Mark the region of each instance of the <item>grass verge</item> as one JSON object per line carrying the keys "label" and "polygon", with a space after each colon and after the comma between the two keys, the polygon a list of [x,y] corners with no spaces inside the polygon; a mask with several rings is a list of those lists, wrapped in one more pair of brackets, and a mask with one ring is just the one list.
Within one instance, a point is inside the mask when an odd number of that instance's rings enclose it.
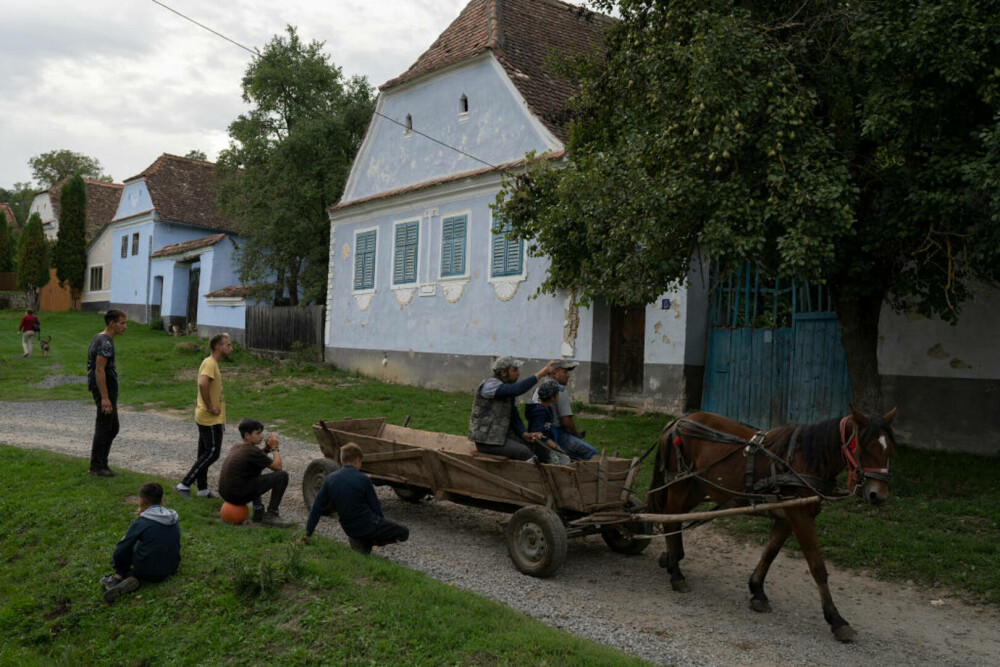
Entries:
{"label": "grass verge", "polygon": [[181,518],[182,561],[179,573],[161,584],[149,584],[109,605],[101,602],[98,579],[109,572],[110,551],[134,517],[137,488],[145,481],[171,482],[127,471],[112,479],[96,479],[81,474],[78,460],[60,455],[1,446],[7,477],[0,503],[0,626],[4,627],[0,664],[37,665],[64,664],[461,664],[465,665],[550,664],[614,665],[643,663],[626,655],[558,631],[492,601],[452,587],[379,558],[359,556],[338,542],[318,537],[307,547],[293,545],[291,531],[225,525],[218,519],[219,501],[176,503]]}

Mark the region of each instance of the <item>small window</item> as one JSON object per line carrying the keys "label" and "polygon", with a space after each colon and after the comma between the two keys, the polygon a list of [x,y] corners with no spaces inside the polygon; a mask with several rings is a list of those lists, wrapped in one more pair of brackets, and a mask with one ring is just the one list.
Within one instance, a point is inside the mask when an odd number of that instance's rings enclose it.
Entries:
{"label": "small window", "polygon": [[412,116],[409,114],[407,114],[406,118],[404,135],[409,135],[412,131],[413,125],[412,120]]}
{"label": "small window", "polygon": [[121,253],[121,258],[126,258],[128,255],[128,243],[129,239],[127,234],[122,236]]}
{"label": "small window", "polygon": [[496,277],[518,275],[522,273],[523,240],[519,239],[515,240],[506,238],[512,229],[510,223],[505,221],[497,224],[493,229],[491,263],[491,276]]}
{"label": "small window", "polygon": [[376,229],[356,234],[355,243],[354,290],[365,290],[374,289],[376,241]]}
{"label": "small window", "polygon": [[103,267],[99,266],[91,267],[89,279],[89,291],[99,291],[103,289]]}
{"label": "small window", "polygon": [[134,256],[138,254],[139,248],[139,233],[134,233],[132,236],[132,249],[131,254]]}
{"label": "small window", "polygon": [[417,263],[419,228],[419,221],[396,224],[395,229],[393,271],[393,285],[415,283],[417,276]]}
{"label": "small window", "polygon": [[462,276],[466,273],[465,263],[467,228],[467,215],[462,215],[443,218],[442,226],[441,277]]}
{"label": "small window", "polygon": [[468,113],[469,109],[468,99],[466,95],[464,94],[460,97],[459,110],[460,113]]}

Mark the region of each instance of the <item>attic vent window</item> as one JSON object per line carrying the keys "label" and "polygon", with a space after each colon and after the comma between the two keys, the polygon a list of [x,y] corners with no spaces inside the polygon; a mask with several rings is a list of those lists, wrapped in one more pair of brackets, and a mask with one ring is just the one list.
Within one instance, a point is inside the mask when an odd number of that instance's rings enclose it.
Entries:
{"label": "attic vent window", "polygon": [[407,114],[405,124],[404,136],[410,136],[412,132],[413,125],[412,120],[412,116],[409,114]]}
{"label": "attic vent window", "polygon": [[463,94],[460,98],[459,105],[459,109],[460,113],[468,113],[469,109],[468,99],[466,95]]}

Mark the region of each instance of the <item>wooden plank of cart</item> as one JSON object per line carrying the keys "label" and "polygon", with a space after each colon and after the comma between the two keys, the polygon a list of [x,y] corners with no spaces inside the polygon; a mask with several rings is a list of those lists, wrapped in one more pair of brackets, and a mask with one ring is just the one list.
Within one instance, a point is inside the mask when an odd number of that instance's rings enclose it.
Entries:
{"label": "wooden plank of cart", "polygon": [[[650,523],[621,521],[620,512],[638,509],[638,502],[629,492],[638,472],[639,459],[599,456],[564,466],[519,461],[477,452],[473,443],[464,437],[386,424],[384,418],[319,421],[312,427],[324,457],[310,462],[302,482],[303,498],[309,508],[328,474],[339,469],[339,448],[352,441],[363,450],[362,471],[377,485],[389,485],[404,501],[419,502],[430,494],[436,499],[513,513],[504,533],[508,551],[516,567],[523,573],[544,578],[553,575],[565,561],[568,538],[600,533],[610,549],[623,554],[639,554],[650,544]],[[616,520],[604,525],[596,521],[574,526],[569,522],[601,512],[618,512]]]}

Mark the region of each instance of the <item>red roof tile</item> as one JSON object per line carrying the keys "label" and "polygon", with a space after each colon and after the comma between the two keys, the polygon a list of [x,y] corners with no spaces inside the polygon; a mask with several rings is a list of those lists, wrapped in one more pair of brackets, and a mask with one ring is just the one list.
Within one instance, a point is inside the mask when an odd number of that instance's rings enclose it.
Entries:
{"label": "red roof tile", "polygon": [[241,297],[247,296],[248,292],[248,287],[241,285],[234,285],[203,295],[209,298]]}
{"label": "red roof tile", "polygon": [[576,90],[575,84],[550,73],[550,59],[602,48],[603,35],[614,19],[580,7],[553,0],[471,0],[458,16],[406,72],[382,85],[379,90],[384,91],[476,56],[486,51],[492,51],[533,112],[560,140],[565,141],[567,116],[564,103]]}
{"label": "red roof tile", "polygon": [[152,253],[150,257],[161,257],[184,253],[193,250],[214,245],[227,238],[227,234],[222,233],[176,244],[170,244]]}
{"label": "red roof tile", "polygon": [[[124,185],[83,177],[86,199],[86,212],[85,239],[88,244],[110,223],[116,213],[122,191]],[[63,186],[73,177],[67,176],[47,190],[55,220],[59,219],[61,203],[60,199]]]}
{"label": "red roof tile", "polygon": [[235,220],[219,212],[216,203],[216,193],[214,177],[214,163],[195,159],[163,154],[144,171],[126,181],[142,178],[145,182],[156,214],[162,220],[227,231],[237,231],[237,225]]}

